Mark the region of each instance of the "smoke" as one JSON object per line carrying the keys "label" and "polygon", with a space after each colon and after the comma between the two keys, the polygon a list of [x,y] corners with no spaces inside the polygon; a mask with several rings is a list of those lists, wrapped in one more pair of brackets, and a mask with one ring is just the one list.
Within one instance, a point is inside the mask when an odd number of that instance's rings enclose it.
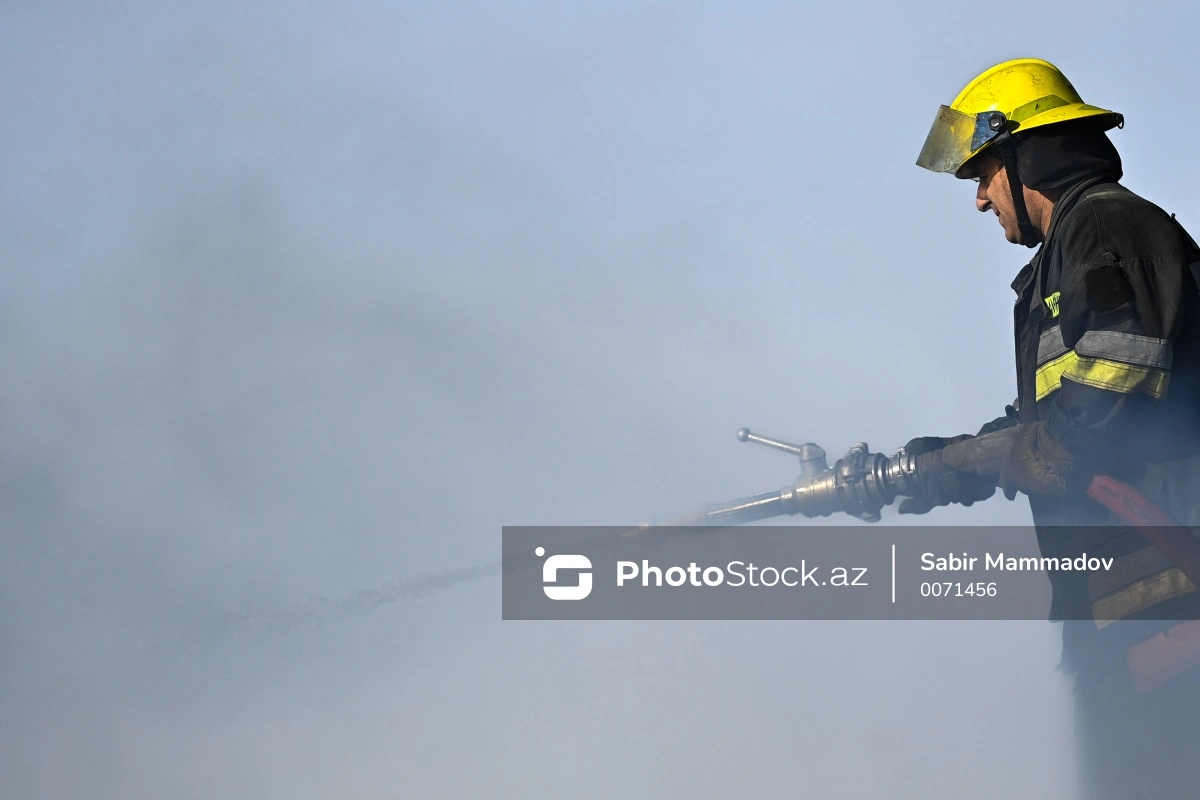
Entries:
{"label": "smoke", "polygon": [[[895,31],[912,29],[906,9],[868,29],[836,8],[742,12],[511,7],[218,5],[153,9],[116,3],[84,8],[11,4],[1,13],[0,88],[8,110],[0,162],[0,771],[11,797],[420,796],[526,797],[579,789],[589,795],[850,794],[929,797],[931,785],[978,797],[1065,795],[1070,744],[1067,691],[1053,672],[1057,634],[1050,625],[501,624],[496,560],[502,524],[625,524],[783,485],[795,476],[795,461],[735,442],[737,427],[840,451],[861,438],[883,451],[917,435],[973,431],[1012,398],[1007,284],[1019,264],[942,184],[921,181],[909,166],[951,61],[966,76],[981,56],[951,18],[903,50],[943,54],[926,67],[896,58]],[[937,519],[1021,523],[1025,512],[994,502]]]}

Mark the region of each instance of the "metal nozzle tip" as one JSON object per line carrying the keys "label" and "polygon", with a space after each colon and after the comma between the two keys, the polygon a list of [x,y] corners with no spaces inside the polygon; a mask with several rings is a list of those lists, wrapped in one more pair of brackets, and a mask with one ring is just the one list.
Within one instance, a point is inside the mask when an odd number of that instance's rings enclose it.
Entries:
{"label": "metal nozzle tip", "polygon": [[738,440],[744,442],[748,440],[751,433],[748,428],[742,428],[737,431],[736,435]]}

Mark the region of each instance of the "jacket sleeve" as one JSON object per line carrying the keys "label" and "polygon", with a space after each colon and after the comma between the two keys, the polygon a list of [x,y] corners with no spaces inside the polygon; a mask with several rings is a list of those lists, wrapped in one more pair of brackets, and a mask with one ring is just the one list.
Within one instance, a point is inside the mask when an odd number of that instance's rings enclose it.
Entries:
{"label": "jacket sleeve", "polygon": [[1197,292],[1191,281],[1189,267],[1196,256],[1186,235],[1167,215],[1134,195],[1135,202],[1082,201],[1062,223],[1063,262],[1057,324],[1042,328],[1036,380],[1039,412],[1051,437],[1080,458],[1106,460],[1129,440],[1170,391],[1175,342],[1183,329],[1186,301]]}

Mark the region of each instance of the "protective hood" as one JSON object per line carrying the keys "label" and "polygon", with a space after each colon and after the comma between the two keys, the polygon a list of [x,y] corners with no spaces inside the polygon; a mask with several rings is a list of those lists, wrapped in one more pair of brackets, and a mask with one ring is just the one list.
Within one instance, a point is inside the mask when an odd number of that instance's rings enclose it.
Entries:
{"label": "protective hood", "polygon": [[1103,130],[1095,124],[1085,121],[1032,131],[1016,138],[1020,181],[1031,189],[1058,194],[1087,179],[1098,178],[1117,181],[1123,176],[1121,157]]}

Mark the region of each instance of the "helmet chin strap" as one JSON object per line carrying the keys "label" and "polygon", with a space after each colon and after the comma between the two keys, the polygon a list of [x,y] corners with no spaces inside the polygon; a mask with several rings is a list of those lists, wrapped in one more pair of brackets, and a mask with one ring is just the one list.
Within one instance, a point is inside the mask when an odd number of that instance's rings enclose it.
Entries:
{"label": "helmet chin strap", "polygon": [[1003,141],[998,143],[1001,157],[1007,173],[1012,200],[1022,241],[1021,243],[1030,248],[1037,246],[1041,241],[1042,235],[1033,225],[1029,217],[1024,197],[1023,187],[1018,172],[1018,162],[1016,146],[1010,136],[1006,135]]}

